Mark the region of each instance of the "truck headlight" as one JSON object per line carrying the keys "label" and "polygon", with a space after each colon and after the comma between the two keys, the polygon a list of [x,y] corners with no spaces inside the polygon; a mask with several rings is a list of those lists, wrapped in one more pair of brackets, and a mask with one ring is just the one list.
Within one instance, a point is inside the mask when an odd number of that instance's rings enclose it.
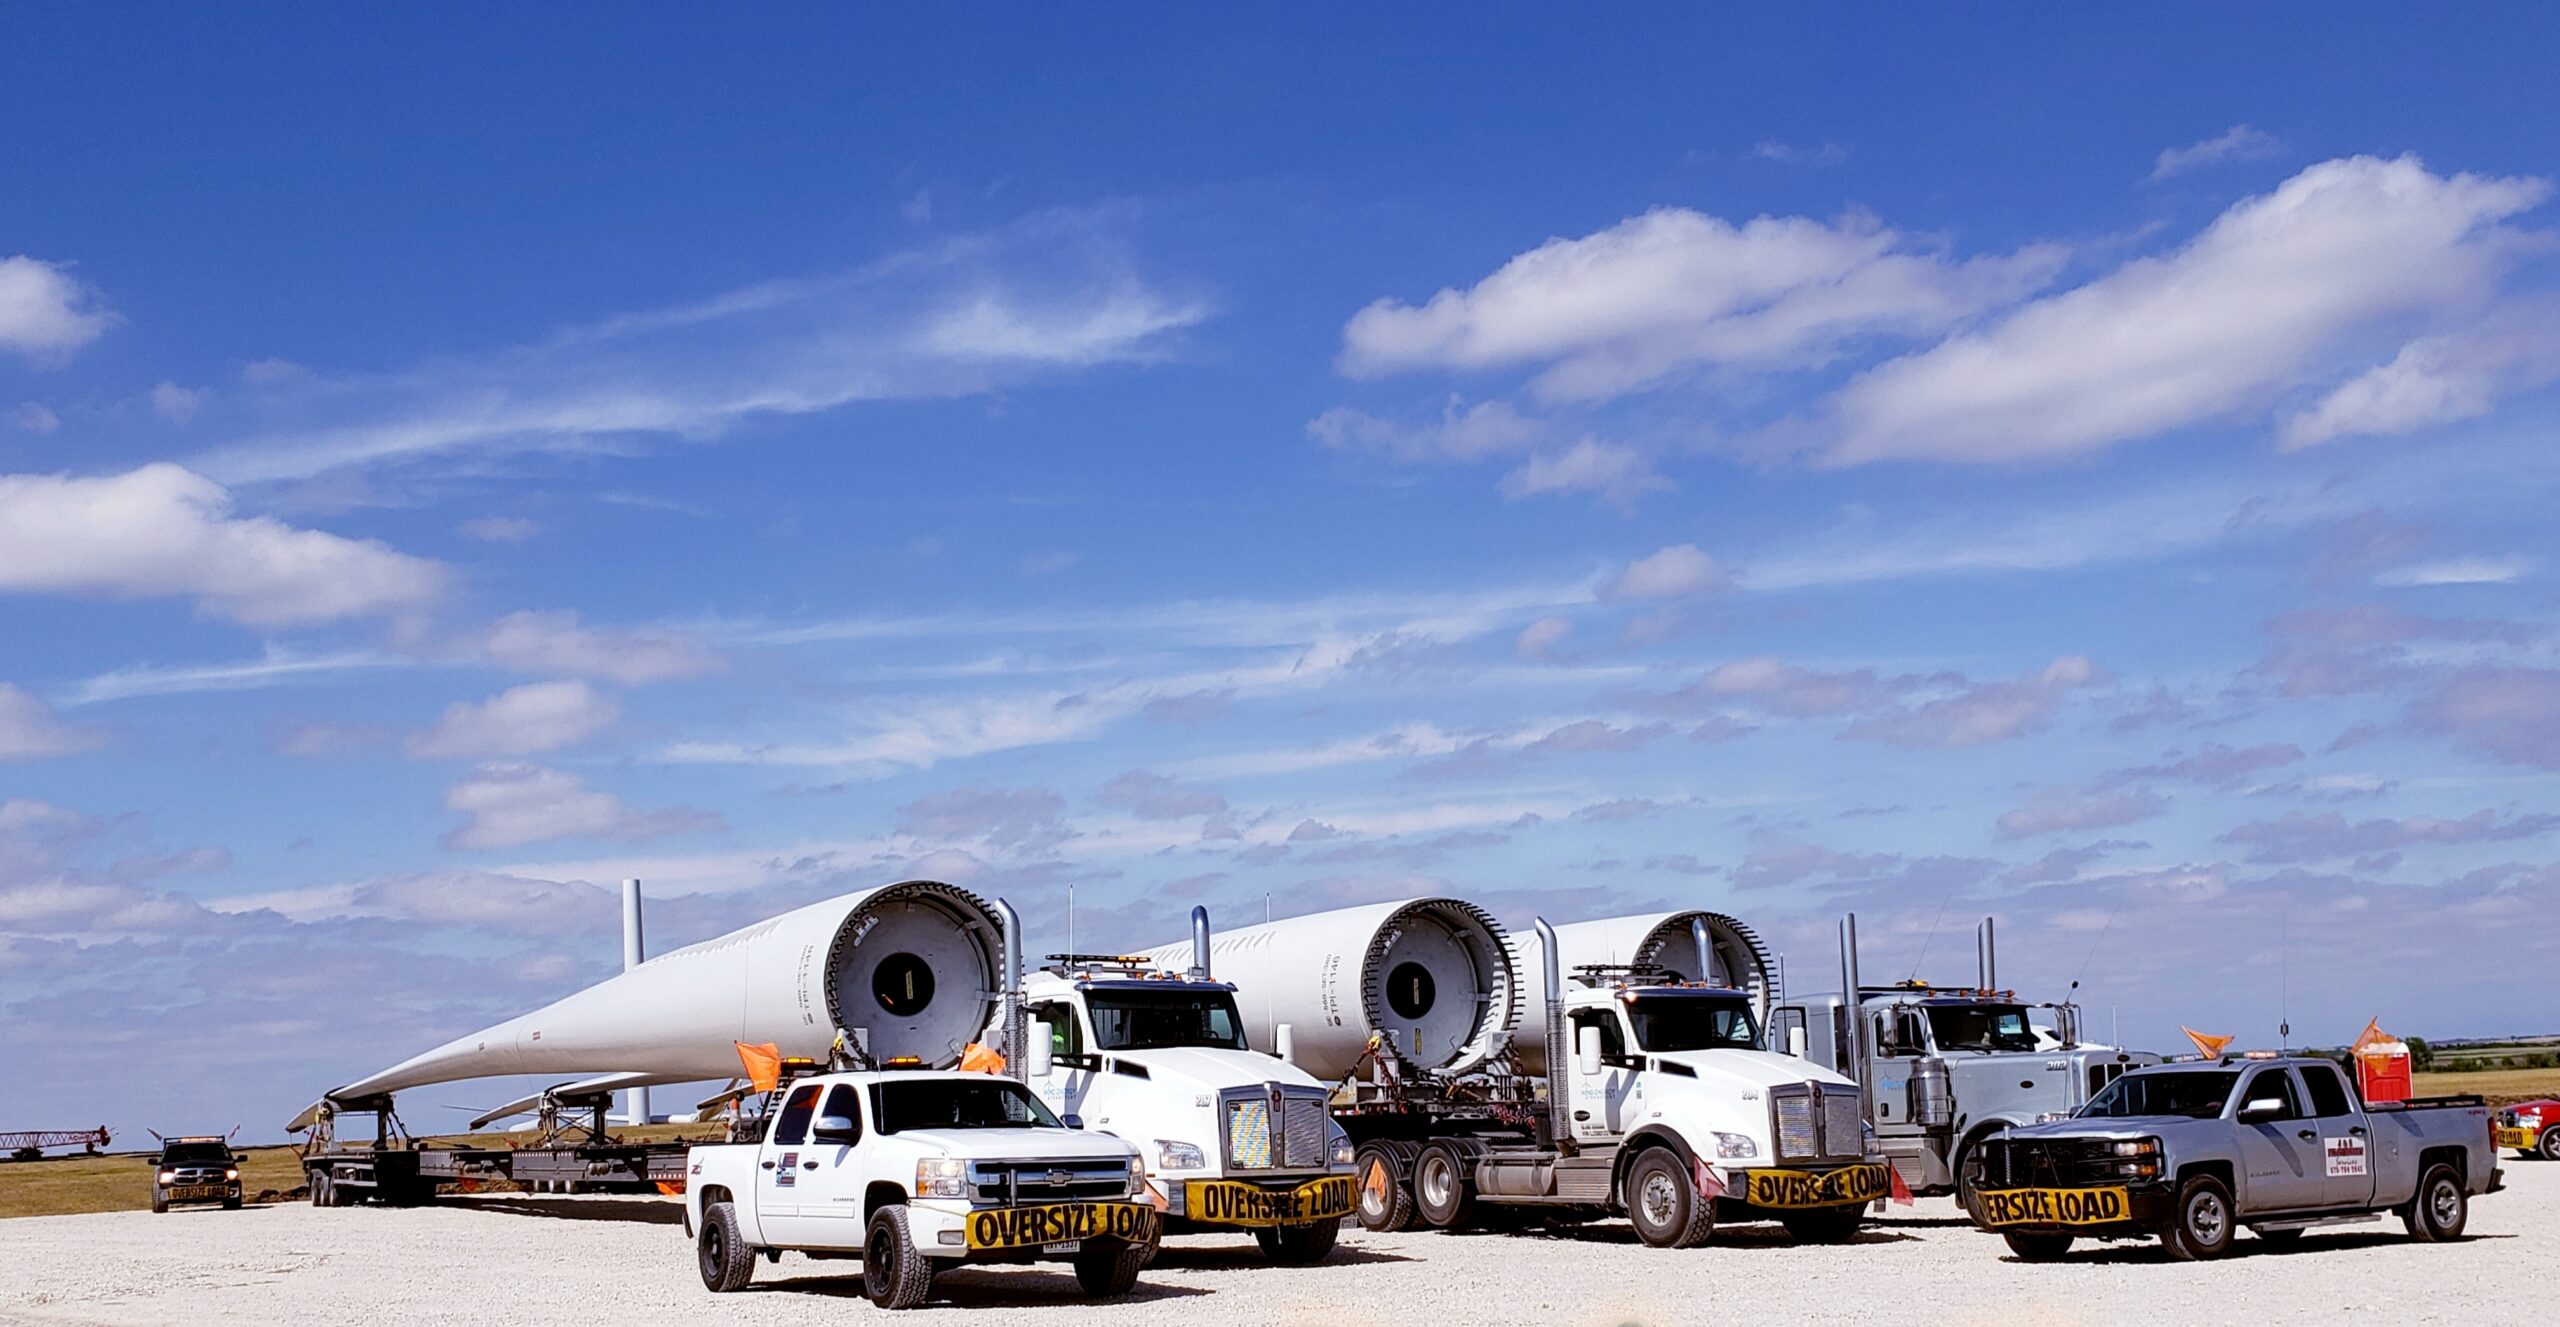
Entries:
{"label": "truck headlight", "polygon": [[1740,1159],[1755,1158],[1758,1154],[1756,1141],[1750,1136],[1716,1131],[1713,1135],[1717,1141],[1716,1155],[1721,1159]]}
{"label": "truck headlight", "polygon": [[240,1177],[240,1171],[236,1166],[226,1169],[225,1176],[226,1181],[237,1181]]}
{"label": "truck headlight", "polygon": [[1355,1146],[1347,1134],[1337,1133],[1331,1139],[1329,1153],[1330,1165],[1337,1167],[1353,1165],[1355,1157]]}
{"label": "truck headlight", "polygon": [[2115,1156],[2129,1157],[2156,1155],[2160,1149],[2159,1141],[2155,1138],[2116,1141],[2112,1149]]}
{"label": "truck headlight", "polygon": [[1157,1139],[1160,1169],[1171,1170],[1193,1170],[1206,1168],[1207,1163],[1203,1149],[1195,1144],[1171,1140]]}
{"label": "truck headlight", "polygon": [[157,1183],[167,1185],[173,1183],[175,1176],[174,1171],[162,1170],[157,1173]]}
{"label": "truck headlight", "polygon": [[965,1160],[947,1157],[920,1159],[917,1164],[914,1189],[916,1197],[968,1197]]}

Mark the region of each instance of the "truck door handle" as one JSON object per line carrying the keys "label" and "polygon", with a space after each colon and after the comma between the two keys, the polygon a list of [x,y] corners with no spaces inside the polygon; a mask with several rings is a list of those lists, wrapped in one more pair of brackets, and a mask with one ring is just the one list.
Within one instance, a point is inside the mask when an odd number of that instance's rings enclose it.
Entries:
{"label": "truck door handle", "polygon": [[2318,1135],[2315,1130],[2307,1129],[2297,1130],[2297,1136],[2302,1139],[2307,1141],[2316,1139]]}
{"label": "truck door handle", "polygon": [[771,1170],[775,1169],[775,1163],[769,1159],[761,1163],[761,1168],[767,1170]]}
{"label": "truck door handle", "polygon": [[1589,1111],[1583,1110],[1577,1110],[1573,1112],[1573,1118],[1578,1121],[1587,1121],[1590,1117]]}
{"label": "truck door handle", "polygon": [[2351,1136],[2361,1137],[2366,1136],[2367,1130],[2364,1126],[2358,1125],[2350,1128],[2349,1132]]}
{"label": "truck door handle", "polygon": [[813,1171],[818,1168],[818,1163],[813,1160],[802,1163],[801,1169],[808,1171]]}

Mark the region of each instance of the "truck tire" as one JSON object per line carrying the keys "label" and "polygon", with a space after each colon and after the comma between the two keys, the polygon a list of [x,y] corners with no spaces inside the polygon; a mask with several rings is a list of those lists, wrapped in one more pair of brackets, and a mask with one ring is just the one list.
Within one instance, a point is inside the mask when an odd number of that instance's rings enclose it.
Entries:
{"label": "truck tire", "polygon": [[313,1170],[309,1177],[309,1200],[314,1207],[334,1207],[334,1185],[328,1170]]}
{"label": "truck tire", "polygon": [[863,1257],[864,1293],[881,1309],[904,1309],[918,1306],[929,1296],[934,1268],[912,1238],[908,1222],[909,1210],[906,1204],[888,1204],[877,1210],[867,1228]]}
{"label": "truck tire", "polygon": [[1680,1157],[1666,1147],[1646,1150],[1631,1167],[1626,1180],[1625,1207],[1640,1239],[1649,1246],[1659,1248],[1691,1248],[1707,1242],[1715,1226],[1714,1203],[1702,1199]]}
{"label": "truck tire", "polygon": [[2022,1262],[2048,1262],[2058,1260],[2068,1252],[2074,1241],[2074,1236],[2066,1234],[2036,1233],[2012,1231],[2003,1233],[2004,1239],[2010,1249]]}
{"label": "truck tire", "polygon": [[167,1200],[155,1194],[150,1203],[150,1210],[155,1214],[164,1214],[170,1209]]}
{"label": "truck tire", "polygon": [[754,1270],[754,1251],[746,1242],[733,1204],[724,1201],[710,1204],[704,1211],[701,1231],[697,1238],[698,1267],[704,1286],[713,1293],[729,1293],[741,1290],[749,1284]]}
{"label": "truck tire", "polygon": [[1150,1255],[1148,1246],[1118,1241],[1093,1241],[1073,1256],[1074,1273],[1086,1296],[1097,1298],[1116,1298],[1126,1295],[1135,1285]]}
{"label": "truck tire", "polygon": [[1456,1146],[1444,1141],[1426,1144],[1414,1163],[1412,1187],[1415,1206],[1423,1222],[1441,1229],[1462,1229],[1473,1215],[1472,1165]]}
{"label": "truck tire", "polygon": [[222,1207],[226,1210],[239,1210],[243,1204],[243,1200],[240,1195],[234,1194],[222,1200]]}
{"label": "truck tire", "polygon": [[2468,1197],[2459,1174],[2452,1166],[2440,1163],[2426,1168],[2403,1220],[2412,1238],[2427,1242],[2447,1242],[2460,1238],[2467,1223]]}
{"label": "truck tire", "polygon": [[1331,1253],[1337,1242],[1340,1227],[1338,1220],[1323,1220],[1316,1223],[1257,1228],[1255,1232],[1256,1241],[1269,1262],[1283,1266],[1303,1266],[1320,1262]]}
{"label": "truck tire", "polygon": [[1386,1146],[1374,1143],[1359,1149],[1355,1170],[1359,1178],[1357,1214],[1363,1228],[1374,1232],[1391,1233],[1408,1229],[1414,1221],[1414,1200],[1409,1184],[1398,1177],[1398,1157]]}
{"label": "truck tire", "polygon": [[1864,1223],[1867,1205],[1859,1203],[1789,1211],[1781,1215],[1781,1224],[1797,1242],[1810,1244],[1842,1244],[1850,1241]]}
{"label": "truck tire", "polygon": [[2179,1260],[2198,1261],[2219,1258],[2229,1251],[2237,1229],[2230,1192],[2220,1180],[2208,1175],[2197,1175],[2184,1182],[2178,1190],[2161,1240],[2171,1256]]}

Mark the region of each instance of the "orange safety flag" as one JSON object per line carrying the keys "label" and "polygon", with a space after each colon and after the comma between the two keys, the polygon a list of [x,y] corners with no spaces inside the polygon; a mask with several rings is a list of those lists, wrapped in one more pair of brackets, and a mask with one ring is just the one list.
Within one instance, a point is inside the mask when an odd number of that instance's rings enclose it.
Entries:
{"label": "orange safety flag", "polygon": [[1006,1068],[1006,1061],[1000,1053],[981,1043],[972,1042],[965,1048],[957,1066],[960,1071],[1002,1074]]}
{"label": "orange safety flag", "polygon": [[2228,1035],[2216,1036],[2202,1033],[2182,1026],[2181,1031],[2191,1039],[2203,1056],[2208,1059],[2218,1059],[2223,1051],[2236,1037]]}
{"label": "orange safety flag", "polygon": [[1893,1203],[1904,1206],[1914,1206],[1914,1199],[1910,1189],[1897,1168],[1888,1163],[1886,1167],[1889,1175],[1890,1199]]}
{"label": "orange safety flag", "polygon": [[2352,1050],[2359,1055],[2367,1054],[2370,1048],[2379,1048],[2379,1054],[2396,1054],[2401,1052],[2397,1039],[2378,1027],[2378,1018],[2370,1019],[2367,1027],[2353,1043]]}
{"label": "orange safety flag", "polygon": [[781,1058],[778,1045],[770,1042],[752,1045],[741,1042],[733,1042],[739,1059],[752,1086],[760,1092],[772,1092],[779,1084]]}

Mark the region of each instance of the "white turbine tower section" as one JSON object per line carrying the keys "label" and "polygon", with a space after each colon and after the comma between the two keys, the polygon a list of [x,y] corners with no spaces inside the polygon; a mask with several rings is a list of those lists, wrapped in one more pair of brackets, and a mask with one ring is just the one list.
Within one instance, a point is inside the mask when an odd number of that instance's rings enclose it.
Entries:
{"label": "white turbine tower section", "polygon": [[[1720,913],[1686,910],[1585,921],[1555,927],[1560,973],[1569,984],[1577,966],[1589,964],[1659,965],[1669,980],[1700,981],[1741,989],[1750,997],[1755,1017],[1764,1027],[1774,997],[1769,952],[1753,931],[1738,920]],[[1531,1020],[1514,1030],[1512,1046],[1524,1073],[1544,1073],[1546,1065],[1544,1029]],[[1540,938],[1532,934],[1514,936],[1515,967],[1533,983],[1543,984],[1546,967]]]}
{"label": "white turbine tower section", "polygon": [[[1290,918],[1220,933],[1210,947],[1216,978],[1238,987],[1237,1000],[1254,1045],[1267,1050],[1277,1045],[1277,1028],[1289,1027],[1291,1061],[1318,1078],[1341,1078],[1359,1064],[1373,1033],[1387,1033],[1408,1059],[1428,1070],[1463,1074],[1502,1051],[1519,1010],[1519,987],[1501,926],[1480,908],[1455,899],[1435,898],[1370,905]],[[1194,963],[1190,941],[1144,950],[1159,966],[1177,971]]]}
{"label": "white turbine tower section", "polygon": [[[645,960],[641,888],[641,882],[635,877],[622,881],[623,969],[627,973],[637,969]],[[626,1092],[625,1123],[643,1127],[651,1122],[650,1095],[647,1086],[636,1086]]]}
{"label": "white turbine tower section", "polygon": [[816,903],[702,943],[667,953],[536,1011],[463,1037],[328,1093],[340,1102],[436,1083],[499,1075],[618,1076],[614,1087],[731,1078],[741,1070],[733,1043],[774,1043],[785,1056],[827,1057],[840,1028],[852,1034],[876,1060],[913,1056],[928,1067],[948,1067],[997,1013],[1003,985],[1001,925],[987,903],[968,891],[940,882],[908,881]]}

